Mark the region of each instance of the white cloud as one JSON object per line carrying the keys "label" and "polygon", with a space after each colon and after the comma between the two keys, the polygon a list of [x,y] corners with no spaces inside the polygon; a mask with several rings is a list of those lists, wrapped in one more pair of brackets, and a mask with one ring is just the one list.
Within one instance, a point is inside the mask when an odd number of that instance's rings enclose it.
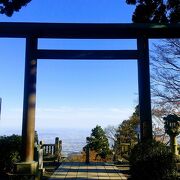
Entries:
{"label": "white cloud", "polygon": [[115,125],[119,124],[122,120],[126,119],[132,114],[133,110],[134,109],[122,108],[108,108],[110,107],[105,108],[101,108],[83,107],[61,107],[57,108],[43,108],[37,109],[36,117],[37,119],[37,126],[39,126],[44,127],[42,126],[54,127],[58,126],[65,127],[80,127],[84,128],[98,124],[103,125],[101,126],[106,126],[110,124]]}
{"label": "white cloud", "polygon": [[[133,111],[133,107],[132,109],[128,108],[114,107],[97,107],[99,108],[91,107],[77,107],[63,106],[61,107],[51,107],[37,108],[36,111],[36,127],[39,128],[57,128],[61,127],[66,128],[66,127],[71,128],[92,128],[97,124],[103,126],[101,127],[105,127],[109,125],[116,125],[120,124],[123,120],[128,118],[132,113]],[[2,113],[1,121],[0,124],[0,128],[7,127],[20,128],[22,125],[22,108],[16,108],[7,110]]]}

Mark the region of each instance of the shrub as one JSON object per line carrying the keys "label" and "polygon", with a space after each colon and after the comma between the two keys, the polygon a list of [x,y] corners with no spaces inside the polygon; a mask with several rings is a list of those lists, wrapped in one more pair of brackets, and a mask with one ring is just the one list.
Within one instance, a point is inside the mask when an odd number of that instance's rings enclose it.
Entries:
{"label": "shrub", "polygon": [[21,136],[15,135],[11,135],[13,136],[1,136],[0,139],[0,164],[1,162],[0,169],[2,171],[11,171],[13,168],[14,163],[19,162],[21,159]]}
{"label": "shrub", "polygon": [[175,163],[176,161],[173,155],[170,151],[168,147],[163,144],[163,143],[152,140],[153,141],[149,141],[137,144],[132,150],[130,156],[130,172],[133,180],[153,180],[172,179],[170,180],[176,179],[176,165]]}

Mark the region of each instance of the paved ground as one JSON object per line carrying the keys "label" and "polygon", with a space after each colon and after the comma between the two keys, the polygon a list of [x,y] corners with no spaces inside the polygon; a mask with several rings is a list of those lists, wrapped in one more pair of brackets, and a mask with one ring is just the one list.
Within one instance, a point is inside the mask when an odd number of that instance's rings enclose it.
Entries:
{"label": "paved ground", "polygon": [[122,171],[112,164],[104,163],[92,163],[88,164],[77,162],[71,162],[73,163],[65,162],[67,163],[62,163],[59,167],[54,173],[51,177],[50,180],[66,179],[73,180],[80,180],[91,179],[96,180],[100,179],[107,180],[114,179],[125,180],[127,179],[125,175],[121,173],[123,172]]}

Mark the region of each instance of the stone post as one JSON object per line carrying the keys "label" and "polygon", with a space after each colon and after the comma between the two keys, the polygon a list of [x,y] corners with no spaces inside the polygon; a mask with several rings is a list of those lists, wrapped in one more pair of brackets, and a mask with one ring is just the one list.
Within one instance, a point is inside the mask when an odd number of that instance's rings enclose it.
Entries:
{"label": "stone post", "polygon": [[58,137],[56,137],[55,140],[55,155],[59,163],[60,157],[60,142]]}
{"label": "stone post", "polygon": [[177,147],[177,140],[176,136],[172,135],[170,136],[170,140],[171,152],[175,155],[179,155]]}
{"label": "stone post", "polygon": [[55,153],[56,155],[59,151],[59,138],[57,136],[55,139]]}
{"label": "stone post", "polygon": [[88,143],[86,146],[86,164],[89,164],[90,162],[90,151]]}
{"label": "stone post", "polygon": [[87,145],[85,146],[86,158],[86,164],[89,164],[90,162],[90,152],[89,141],[89,137],[86,137],[86,141]]}
{"label": "stone post", "polygon": [[62,154],[62,140],[60,140],[59,143],[60,144],[59,147],[59,152],[60,158],[61,160]]}

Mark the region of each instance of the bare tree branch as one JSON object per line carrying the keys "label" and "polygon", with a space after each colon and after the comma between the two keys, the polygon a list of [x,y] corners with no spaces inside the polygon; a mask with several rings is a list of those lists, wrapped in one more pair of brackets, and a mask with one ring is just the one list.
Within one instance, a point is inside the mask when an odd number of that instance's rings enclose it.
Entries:
{"label": "bare tree branch", "polygon": [[[159,109],[162,113],[169,112],[174,112],[179,113],[180,111],[180,40],[178,39],[165,39],[167,40],[162,40],[160,44],[156,45],[154,45],[154,49],[151,52],[151,89],[153,97],[153,104],[154,108]],[[155,115],[157,115],[163,114],[159,113]]]}

